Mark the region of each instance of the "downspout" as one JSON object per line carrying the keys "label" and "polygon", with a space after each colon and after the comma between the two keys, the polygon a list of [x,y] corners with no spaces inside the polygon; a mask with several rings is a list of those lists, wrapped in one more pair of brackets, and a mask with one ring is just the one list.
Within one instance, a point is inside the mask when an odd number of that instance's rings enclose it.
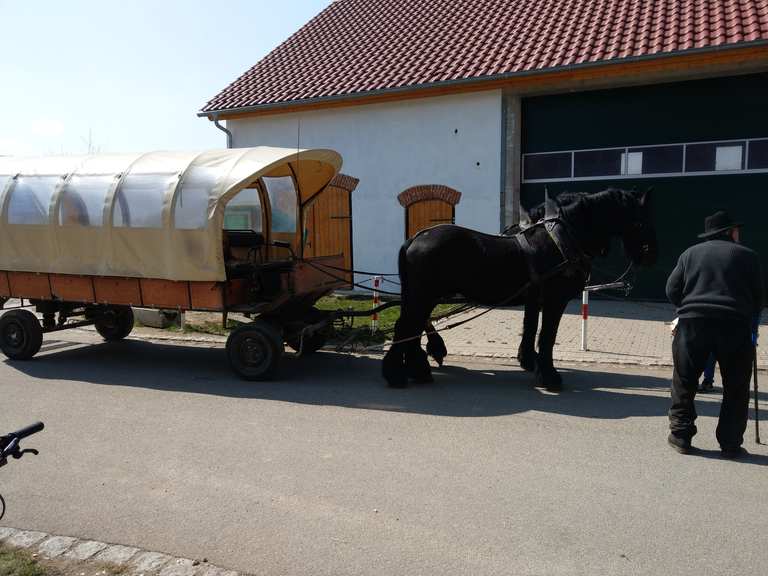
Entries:
{"label": "downspout", "polygon": [[227,148],[229,149],[233,147],[232,144],[233,137],[232,132],[220,124],[218,114],[211,116],[211,119],[217,128],[225,133],[227,137]]}

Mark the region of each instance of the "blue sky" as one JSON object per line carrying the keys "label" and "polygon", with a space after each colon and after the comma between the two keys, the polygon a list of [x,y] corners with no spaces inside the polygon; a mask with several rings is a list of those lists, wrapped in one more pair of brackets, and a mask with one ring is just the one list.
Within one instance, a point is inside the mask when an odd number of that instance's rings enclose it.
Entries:
{"label": "blue sky", "polygon": [[142,151],[160,149],[192,149],[225,147],[225,136],[206,119],[195,116],[204,103],[329,4],[331,0],[0,0],[0,154],[18,155],[87,152],[88,147],[101,152]]}

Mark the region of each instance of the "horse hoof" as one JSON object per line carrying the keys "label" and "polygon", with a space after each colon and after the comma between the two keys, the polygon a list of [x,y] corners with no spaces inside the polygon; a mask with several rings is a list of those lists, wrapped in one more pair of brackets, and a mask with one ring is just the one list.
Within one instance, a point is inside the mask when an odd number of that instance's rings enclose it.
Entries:
{"label": "horse hoof", "polygon": [[426,349],[428,356],[432,357],[439,366],[443,367],[444,360],[447,355],[447,350],[445,346],[440,342],[434,343],[431,341],[427,343]]}
{"label": "horse hoof", "polygon": [[537,367],[536,358],[535,352],[534,354],[527,353],[518,353],[517,359],[521,368],[526,371],[531,372],[535,372]]}
{"label": "horse hoof", "polygon": [[557,392],[562,390],[562,377],[555,371],[548,373],[537,372],[536,375],[537,386],[543,388],[548,391]]}

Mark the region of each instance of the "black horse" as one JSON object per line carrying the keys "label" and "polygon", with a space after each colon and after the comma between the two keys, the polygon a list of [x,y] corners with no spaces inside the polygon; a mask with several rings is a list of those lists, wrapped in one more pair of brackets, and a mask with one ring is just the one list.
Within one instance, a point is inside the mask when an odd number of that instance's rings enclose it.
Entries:
{"label": "black horse", "polygon": [[[644,265],[654,264],[656,257],[656,236],[650,217],[650,194],[612,189],[590,195],[575,195],[573,203],[553,207],[558,217],[533,226],[524,233],[513,236],[494,236],[451,225],[441,225],[423,231],[405,243],[399,252],[399,269],[402,287],[401,315],[395,326],[394,343],[384,358],[382,372],[391,387],[405,387],[409,377],[418,381],[431,381],[431,368],[419,341],[434,307],[440,299],[459,294],[476,303],[493,306],[531,303],[536,310],[541,306],[543,316],[538,356],[532,348],[537,326],[529,321],[533,336],[523,349],[523,361],[528,369],[536,369],[538,383],[548,388],[558,388],[562,380],[552,364],[552,351],[560,319],[567,303],[574,296],[574,286],[584,286],[592,258],[607,253],[612,237],[622,237],[626,254],[635,262]],[[439,335],[428,333],[428,351],[441,362],[445,348]]]}

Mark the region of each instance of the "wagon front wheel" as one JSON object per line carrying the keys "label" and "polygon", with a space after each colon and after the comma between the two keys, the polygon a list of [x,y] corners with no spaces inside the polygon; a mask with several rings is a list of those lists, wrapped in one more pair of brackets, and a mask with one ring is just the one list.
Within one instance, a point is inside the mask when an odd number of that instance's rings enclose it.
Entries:
{"label": "wagon front wheel", "polygon": [[231,367],[241,378],[251,381],[261,381],[271,379],[276,372],[284,350],[282,335],[275,327],[264,321],[257,321],[251,324],[240,327],[233,331],[228,338],[226,346],[227,353]]}
{"label": "wagon front wheel", "polygon": [[42,326],[36,316],[28,310],[18,309],[8,311],[0,317],[0,348],[7,357],[14,360],[27,360],[32,358],[41,348],[43,336]]}
{"label": "wagon front wheel", "polygon": [[133,329],[134,323],[134,315],[131,307],[127,306],[113,306],[105,311],[95,319],[94,325],[99,334],[107,341],[118,341],[127,337]]}

